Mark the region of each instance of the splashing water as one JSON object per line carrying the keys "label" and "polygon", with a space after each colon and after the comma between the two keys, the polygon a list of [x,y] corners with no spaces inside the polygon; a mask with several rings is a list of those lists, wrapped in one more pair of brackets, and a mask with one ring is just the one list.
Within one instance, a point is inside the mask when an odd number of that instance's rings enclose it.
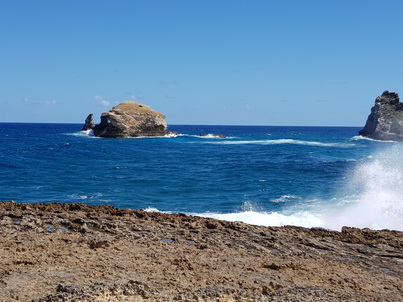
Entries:
{"label": "splashing water", "polygon": [[403,148],[400,144],[391,147],[371,157],[370,160],[357,167],[351,176],[350,185],[347,189],[353,191],[352,198],[343,199],[338,205],[344,205],[342,210],[329,213],[324,217],[325,227],[329,227],[333,229],[337,229],[344,225],[360,227],[368,227],[374,229],[390,229],[403,230]]}
{"label": "splashing water", "polygon": [[347,175],[349,186],[341,188],[340,192],[335,192],[338,196],[329,201],[323,201],[307,210],[301,209],[295,213],[264,212],[250,204],[246,204],[242,212],[225,214],[209,213],[198,214],[202,216],[231,221],[241,221],[253,224],[269,226],[297,225],[307,227],[321,227],[340,231],[343,226],[350,226],[362,228],[403,230],[403,146],[396,145],[372,156],[368,156],[368,161],[356,167],[351,175]]}

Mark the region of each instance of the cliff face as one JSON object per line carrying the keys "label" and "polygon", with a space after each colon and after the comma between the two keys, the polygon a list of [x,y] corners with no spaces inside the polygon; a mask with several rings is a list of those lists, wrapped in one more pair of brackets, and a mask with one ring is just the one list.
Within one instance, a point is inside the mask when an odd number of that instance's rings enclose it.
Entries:
{"label": "cliff face", "polygon": [[169,133],[164,115],[156,111],[145,105],[131,101],[126,101],[114,107],[108,112],[103,113],[101,116],[101,120],[100,124],[94,127],[94,136],[113,138],[126,137],[153,136],[163,136]]}
{"label": "cliff face", "polygon": [[399,102],[399,97],[397,93],[388,91],[384,91],[382,95],[377,97],[375,101],[375,105],[371,108],[371,112],[363,129],[359,131],[360,135],[374,139],[380,140],[403,141],[403,103]]}

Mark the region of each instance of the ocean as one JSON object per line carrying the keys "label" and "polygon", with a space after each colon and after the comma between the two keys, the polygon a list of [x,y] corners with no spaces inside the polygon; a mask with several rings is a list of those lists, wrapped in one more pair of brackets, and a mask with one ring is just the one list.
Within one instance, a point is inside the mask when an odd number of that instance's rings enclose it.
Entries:
{"label": "ocean", "polygon": [[[34,124],[0,123],[0,201],[13,200],[19,202],[78,202],[94,205],[110,205],[118,207],[194,215],[269,226],[292,225],[340,230],[343,225],[363,228],[403,230],[403,143],[375,141],[358,136],[358,127],[303,127],[170,125],[169,130],[178,132],[178,136],[146,138],[108,139],[94,137],[90,131],[80,132],[82,124]],[[226,138],[217,137],[212,134],[223,134]]]}

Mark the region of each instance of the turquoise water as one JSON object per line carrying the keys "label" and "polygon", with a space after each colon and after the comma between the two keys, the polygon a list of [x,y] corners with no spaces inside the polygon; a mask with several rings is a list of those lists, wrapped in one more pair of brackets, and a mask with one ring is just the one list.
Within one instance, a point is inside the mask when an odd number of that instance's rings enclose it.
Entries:
{"label": "turquoise water", "polygon": [[[0,200],[14,200],[20,202],[81,202],[94,205],[107,204],[123,208],[140,208],[152,211],[177,212],[266,225],[278,225],[291,224],[305,226],[316,226],[337,229],[344,225],[361,227],[403,229],[403,145],[399,143],[373,141],[358,136],[358,127],[264,127],[242,126],[189,126],[172,125],[169,129],[178,133],[175,137],[117,139],[96,138],[89,133],[80,131],[82,124],[4,124],[0,125]],[[200,134],[225,134],[227,139],[210,136],[201,137]]]}

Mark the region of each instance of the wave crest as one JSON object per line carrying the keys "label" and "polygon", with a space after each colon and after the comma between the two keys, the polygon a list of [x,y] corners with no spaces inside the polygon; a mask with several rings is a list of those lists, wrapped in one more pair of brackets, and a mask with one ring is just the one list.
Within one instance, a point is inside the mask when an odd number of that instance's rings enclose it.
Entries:
{"label": "wave crest", "polygon": [[227,141],[209,142],[207,143],[217,144],[240,145],[254,144],[257,145],[278,145],[285,144],[304,145],[308,146],[327,147],[337,147],[346,148],[350,147],[355,146],[354,144],[342,143],[326,143],[314,141],[308,141],[292,139],[278,139],[274,140],[249,140]]}

